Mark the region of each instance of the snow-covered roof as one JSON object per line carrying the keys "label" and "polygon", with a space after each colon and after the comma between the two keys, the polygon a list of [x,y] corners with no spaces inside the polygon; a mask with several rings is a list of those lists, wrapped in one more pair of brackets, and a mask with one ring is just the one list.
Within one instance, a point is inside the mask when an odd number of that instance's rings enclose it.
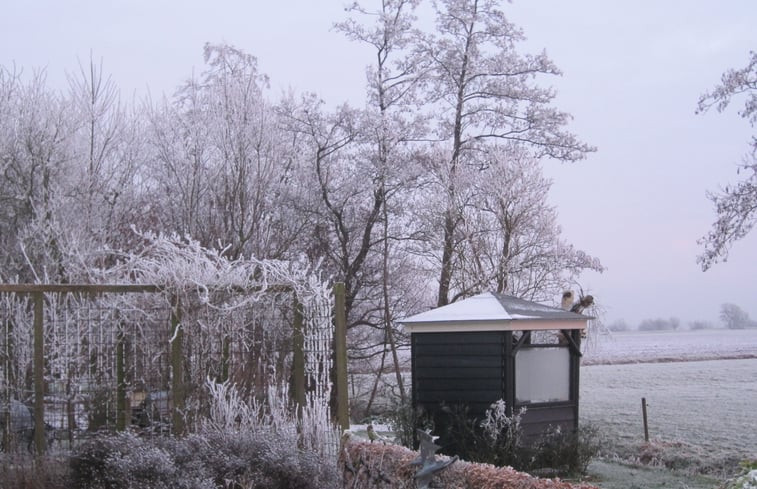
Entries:
{"label": "snow-covered roof", "polygon": [[472,331],[562,329],[584,329],[590,317],[534,302],[495,292],[486,292],[470,298],[408,317],[400,321],[411,332]]}

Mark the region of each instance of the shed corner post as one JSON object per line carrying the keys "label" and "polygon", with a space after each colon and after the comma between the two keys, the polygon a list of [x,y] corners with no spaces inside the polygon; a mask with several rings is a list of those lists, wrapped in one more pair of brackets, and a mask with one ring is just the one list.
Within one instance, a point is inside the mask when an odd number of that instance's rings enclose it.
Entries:
{"label": "shed corner post", "polygon": [[503,359],[503,382],[504,398],[507,416],[512,417],[515,410],[515,355],[517,353],[513,347],[513,332],[508,330],[504,332],[503,337],[504,344]]}
{"label": "shed corner post", "polygon": [[571,351],[570,362],[570,398],[574,405],[574,429],[578,430],[579,424],[579,409],[580,405],[579,398],[580,388],[579,390],[581,357],[581,338],[582,330],[578,329],[571,330],[571,336],[576,346],[576,351]]}

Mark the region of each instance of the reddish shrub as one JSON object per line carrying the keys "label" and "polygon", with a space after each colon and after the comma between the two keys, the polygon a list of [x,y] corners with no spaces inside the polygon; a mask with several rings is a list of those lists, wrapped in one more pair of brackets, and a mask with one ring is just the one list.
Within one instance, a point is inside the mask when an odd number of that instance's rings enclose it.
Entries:
{"label": "reddish shrub", "polygon": [[[413,476],[418,468],[409,464],[418,456],[418,453],[397,445],[386,445],[378,443],[371,443],[347,437],[344,441],[339,463],[344,473],[344,488],[367,489],[379,488],[408,489],[415,487]],[[555,479],[541,479],[516,471],[509,467],[496,467],[492,465],[458,461],[442,471],[435,477],[434,486],[452,489],[596,489],[596,486],[584,483],[573,484]]]}

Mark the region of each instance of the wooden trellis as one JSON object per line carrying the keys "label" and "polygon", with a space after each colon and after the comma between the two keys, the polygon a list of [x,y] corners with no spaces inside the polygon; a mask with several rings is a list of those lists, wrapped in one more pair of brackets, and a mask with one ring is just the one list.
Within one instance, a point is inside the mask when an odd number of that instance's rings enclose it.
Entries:
{"label": "wooden trellis", "polygon": [[[324,352],[308,352],[308,321],[303,319],[302,308],[296,297],[288,305],[291,318],[275,312],[276,320],[291,320],[292,337],[276,339],[290,342],[291,362],[288,366],[282,352],[271,352],[270,364],[254,363],[251,354],[265,338],[256,335],[253,329],[236,331],[245,321],[252,324],[244,311],[236,311],[237,317],[229,317],[229,333],[217,338],[203,338],[202,321],[195,318],[196,327],[188,337],[186,327],[181,327],[185,312],[178,298],[163,301],[162,310],[123,309],[116,307],[101,313],[97,311],[66,318],[58,328],[55,316],[67,307],[66,298],[73,296],[93,302],[106,295],[167,293],[157,285],[34,285],[0,284],[0,297],[26,300],[21,308],[31,320],[31,335],[26,349],[13,343],[13,318],[0,308],[0,338],[3,349],[0,353],[0,406],[6,402],[4,427],[12,425],[10,404],[14,386],[23,385],[30,387],[27,398],[33,400],[33,444],[38,454],[44,453],[48,442],[46,435],[46,397],[58,389],[66,394],[67,408],[58,410],[65,415],[69,441],[73,441],[76,418],[72,391],[93,387],[102,388],[115,401],[106,416],[112,422],[111,429],[124,430],[131,424],[135,399],[138,381],[151,384],[142,391],[158,391],[170,401],[170,430],[177,435],[186,432],[189,412],[201,415],[203,409],[198,396],[198,376],[203,373],[219,382],[227,380],[242,384],[247,383],[251,393],[275,368],[291,369],[291,377],[284,372],[277,373],[292,380],[292,399],[301,405],[305,404],[306,390],[313,387],[314,369],[323,378],[323,367],[312,366],[316,355],[323,362]],[[344,340],[344,313],[337,310],[334,316],[337,331],[335,344],[337,404],[334,411],[337,422],[343,427],[348,423],[346,395],[346,354]],[[334,287],[337,309],[343,302],[343,287]],[[293,293],[290,287],[269,288],[272,293]],[[5,429],[3,446],[10,446],[10,429]],[[88,429],[96,417],[90,413]],[[50,351],[51,347],[57,347],[54,357]],[[213,342],[213,350],[208,350],[208,342]],[[54,387],[57,382],[67,388]],[[99,378],[105,385],[96,385]],[[334,311],[320,311],[331,315]]]}

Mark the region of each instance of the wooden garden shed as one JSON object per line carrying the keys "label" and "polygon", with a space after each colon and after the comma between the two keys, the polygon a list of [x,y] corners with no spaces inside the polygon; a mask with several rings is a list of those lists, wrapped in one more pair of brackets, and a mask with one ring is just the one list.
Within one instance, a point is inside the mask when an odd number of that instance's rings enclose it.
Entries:
{"label": "wooden garden shed", "polygon": [[412,397],[414,406],[420,407],[435,419],[437,433],[443,432],[443,409],[465,405],[470,416],[482,417],[491,404],[501,399],[505,400],[509,416],[524,406],[528,408],[520,423],[527,438],[535,438],[549,428],[559,426],[563,429],[575,429],[578,425],[579,395],[580,341],[591,317],[494,292],[486,292],[458,302],[409,317],[401,321],[411,335],[412,353]]}

